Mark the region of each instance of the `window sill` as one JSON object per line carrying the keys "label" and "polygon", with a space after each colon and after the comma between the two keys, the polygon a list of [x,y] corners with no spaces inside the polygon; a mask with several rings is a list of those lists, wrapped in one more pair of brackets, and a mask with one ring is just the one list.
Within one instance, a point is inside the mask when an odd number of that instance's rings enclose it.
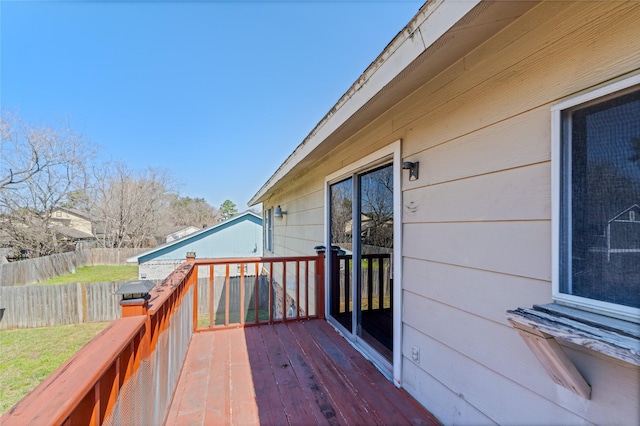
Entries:
{"label": "window sill", "polygon": [[557,304],[553,303],[545,305],[535,305],[531,308],[520,308],[507,312],[507,317],[545,368],[555,382],[588,399],[590,398],[590,387],[582,377],[556,340],[569,342],[609,356],[636,366],[640,366],[640,326],[637,324]]}

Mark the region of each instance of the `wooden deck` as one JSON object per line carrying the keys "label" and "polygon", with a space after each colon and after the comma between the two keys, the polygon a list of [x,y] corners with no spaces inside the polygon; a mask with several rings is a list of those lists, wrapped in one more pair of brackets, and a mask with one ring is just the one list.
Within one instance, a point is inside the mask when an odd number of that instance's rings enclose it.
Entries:
{"label": "wooden deck", "polygon": [[398,389],[356,351],[324,320],[311,321],[197,333],[193,335],[166,424],[171,425],[202,425],[219,424],[250,425],[304,425],[329,424],[380,425],[415,424],[438,425],[437,421],[403,390]]}

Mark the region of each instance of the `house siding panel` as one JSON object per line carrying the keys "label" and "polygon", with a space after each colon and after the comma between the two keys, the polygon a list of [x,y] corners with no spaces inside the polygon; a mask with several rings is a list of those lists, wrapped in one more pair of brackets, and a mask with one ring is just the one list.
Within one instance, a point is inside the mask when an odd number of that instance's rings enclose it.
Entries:
{"label": "house siding panel", "polygon": [[[560,99],[633,72],[640,72],[640,2],[543,2],[384,113],[297,176],[290,177],[270,195],[275,204],[287,205],[288,218],[295,227],[279,230],[278,254],[290,254],[323,242],[323,178],[400,138],[403,161],[420,161],[420,179],[410,182],[403,172],[403,364],[402,385],[446,424],[586,424],[640,424],[639,396],[640,369],[579,347],[565,346],[566,352],[593,388],[590,401],[555,384],[504,316],[507,309],[551,302],[551,106]],[[410,360],[413,346],[420,348],[420,364]]]}
{"label": "house siding panel", "polygon": [[[399,127],[404,122],[403,155],[412,161],[421,161],[421,178],[414,182],[403,181],[404,197],[404,331],[405,380],[407,389],[430,408],[471,405],[501,424],[535,423],[556,424],[602,423],[611,424],[636,424],[640,422],[637,399],[639,368],[622,365],[579,348],[567,351],[594,390],[588,401],[554,384],[520,338],[501,318],[507,308],[550,302],[551,252],[550,105],[560,98],[638,68],[640,61],[640,14],[637,5],[627,4],[625,12],[619,4],[544,4],[523,18],[525,27],[548,16],[535,37],[503,43],[516,29],[508,28],[486,44],[505,44],[504,48],[474,64],[474,72],[456,75],[447,87],[434,89],[430,83],[396,108],[394,121]],[[438,396],[412,383],[418,367],[462,399],[453,403],[450,393]],[[589,30],[602,34],[584,47],[584,22],[596,22]],[[421,367],[410,361],[413,345],[421,348]],[[446,423],[456,421],[450,410],[433,413]],[[630,41],[613,48],[621,40]],[[482,46],[484,54],[492,49]],[[617,27],[616,21],[628,23]]]}
{"label": "house siding panel", "polygon": [[174,243],[152,254],[141,257],[141,263],[150,260],[166,260],[185,259],[187,252],[194,251],[198,257],[207,258],[242,257],[251,257],[260,256],[262,251],[262,227],[260,220],[252,217],[251,220],[245,220],[210,233],[204,233],[196,237],[188,238]]}
{"label": "house siding panel", "polygon": [[[578,395],[553,383],[522,339],[509,326],[485,320],[462,310],[452,310],[444,304],[438,303],[423,297],[414,297],[407,298],[406,326],[416,332],[416,327],[420,327],[426,335],[453,350],[487,370],[487,374],[496,374],[520,387],[524,387],[532,393],[530,404],[539,404],[536,400],[541,395],[555,395],[551,402],[562,401],[562,406],[578,416],[595,420],[598,424],[608,423],[619,424],[625,422],[625,416],[610,413],[610,400],[597,398],[585,411],[584,399]],[[508,400],[511,389],[491,388],[492,396],[499,400]],[[500,424],[517,424],[520,420],[516,413],[512,416],[499,419]],[[526,418],[534,423],[547,424],[548,420],[540,415]],[[466,393],[468,402],[476,405],[474,398],[482,399],[482,396]],[[612,364],[606,369],[616,377],[622,371],[616,371]],[[429,312],[430,322],[423,322],[421,312]],[[601,392],[607,390],[614,391],[608,386],[598,384]],[[627,396],[621,397],[629,405],[633,401]],[[631,388],[631,395],[637,394],[637,386]],[[639,376],[628,369],[632,379]],[[410,351],[404,354],[409,360],[411,356]],[[590,378],[597,380],[603,375],[597,375]],[[526,404],[527,401],[518,400],[518,404]]]}
{"label": "house siding panel", "polygon": [[139,279],[160,280],[165,278],[179,265],[185,261],[187,252],[194,252],[198,258],[226,258],[259,257],[263,256],[263,234],[262,219],[253,213],[248,212],[215,226],[187,236],[142,254],[134,258],[139,262]]}
{"label": "house siding panel", "polygon": [[551,280],[551,260],[549,249],[551,242],[551,232],[550,221],[526,221],[510,222],[504,221],[492,222],[477,222],[404,224],[403,255],[421,259],[497,272],[523,277],[545,280]]}
{"label": "house siding panel", "polygon": [[[589,402],[553,383],[518,335],[501,318],[506,309],[550,301],[550,133],[550,105],[559,98],[628,71],[639,64],[638,26],[625,26],[626,34],[613,34],[608,30],[590,45],[588,54],[575,50],[584,32],[580,27],[581,18],[595,20],[602,30],[618,19],[639,21],[638,7],[624,12],[614,5],[592,4],[581,10],[582,5],[543,5],[522,19],[536,21],[551,8],[557,16],[545,23],[536,38],[513,42],[506,56],[492,56],[474,65],[477,72],[459,76],[437,96],[412,96],[420,105],[407,100],[398,116],[411,122],[402,153],[421,162],[421,180],[404,183],[404,255],[413,258],[404,262],[405,311],[404,344],[405,366],[403,378],[411,391],[415,368],[420,368],[463,398],[454,407],[470,404],[503,425],[525,422],[574,424],[586,422],[614,424],[639,423],[637,400],[626,396],[637,395],[638,369],[599,358],[583,350],[567,351],[584,374],[595,390]],[[436,396],[416,386],[415,397],[437,399],[426,404],[427,408],[451,405],[450,395]],[[423,366],[417,367],[409,360],[412,346],[421,346]],[[621,48],[611,49],[612,40],[635,40]],[[438,414],[445,423],[456,418],[446,410]],[[498,43],[514,31],[509,29],[488,44]],[[418,123],[407,117],[423,112]],[[519,52],[534,52],[528,58],[518,58]],[[491,383],[490,391],[482,389],[481,383]],[[485,73],[500,69],[492,79]],[[424,94],[430,90],[429,84],[418,91]],[[578,72],[575,62],[587,66]],[[537,407],[535,412],[526,413],[528,407]],[[614,404],[611,394],[619,396]],[[518,401],[507,405],[502,401]]]}
{"label": "house siding panel", "polygon": [[[537,424],[544,425],[562,425],[583,424],[587,421],[551,401],[521,386],[517,383],[491,370],[443,343],[420,333],[414,333],[410,326],[405,325],[403,331],[407,338],[403,347],[409,350],[413,346],[410,341],[416,342],[421,348],[421,365],[431,376],[446,387],[464,403],[449,401],[445,403],[451,411],[461,405],[469,404],[498,424],[509,425]],[[429,398],[440,399],[441,395],[433,395],[429,389],[424,389]],[[443,417],[443,413],[433,413],[446,424],[450,424]],[[413,380],[409,375],[405,373],[408,384]],[[431,364],[434,359],[447,361]],[[408,358],[404,358],[405,364],[413,363]],[[452,397],[446,394],[441,397],[446,400]],[[421,400],[427,396],[420,395],[416,399]],[[437,406],[441,402],[434,402],[432,406]],[[413,370],[407,366],[406,373]]]}
{"label": "house siding panel", "polygon": [[422,405],[429,408],[430,412],[440,420],[445,425],[497,425],[497,423],[485,415],[479,410],[464,399],[464,394],[457,394],[445,385],[419,367],[405,359],[404,361],[405,365],[404,370],[408,378],[404,381],[403,386],[411,395],[419,395],[417,399]]}
{"label": "house siding panel", "polygon": [[[291,188],[288,192],[273,201],[273,205],[280,205],[287,213],[283,218],[274,220],[274,252],[279,256],[315,255],[314,247],[323,243],[324,237],[324,196],[322,184],[324,177],[316,172],[301,178],[295,188]],[[316,189],[307,193],[305,185],[312,186]],[[270,204],[264,207],[269,208]]]}
{"label": "house siding panel", "polygon": [[551,209],[550,203],[551,179],[550,162],[543,163],[444,183],[422,187],[404,193],[403,199],[404,211],[404,223],[454,222],[526,220],[549,220]]}
{"label": "house siding panel", "polygon": [[551,302],[551,284],[547,281],[514,276],[495,272],[405,257],[403,265],[403,288],[407,297],[420,296],[429,298],[433,301],[465,311],[482,318],[510,326],[504,314],[506,310],[511,309],[515,306],[523,306],[535,299],[539,303],[546,303]]}

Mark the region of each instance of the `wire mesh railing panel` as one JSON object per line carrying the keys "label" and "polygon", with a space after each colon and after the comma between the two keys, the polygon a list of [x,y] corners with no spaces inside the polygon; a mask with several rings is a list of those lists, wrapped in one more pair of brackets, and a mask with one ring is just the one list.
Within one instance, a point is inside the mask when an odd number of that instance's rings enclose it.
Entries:
{"label": "wire mesh railing panel", "polygon": [[102,424],[108,426],[125,426],[137,424],[150,424],[150,420],[152,416],[153,407],[148,397],[147,390],[152,388],[152,381],[153,359],[149,359],[142,361],[139,367],[136,371],[122,386],[116,403],[114,407]]}
{"label": "wire mesh railing panel", "polygon": [[158,336],[153,354],[141,363],[138,369],[121,388],[115,405],[103,424],[110,425],[159,425],[163,423],[169,408],[172,396],[175,389],[190,340],[193,328],[194,288],[192,286],[184,295],[179,306],[173,310],[171,317],[167,319],[168,325],[164,331]]}

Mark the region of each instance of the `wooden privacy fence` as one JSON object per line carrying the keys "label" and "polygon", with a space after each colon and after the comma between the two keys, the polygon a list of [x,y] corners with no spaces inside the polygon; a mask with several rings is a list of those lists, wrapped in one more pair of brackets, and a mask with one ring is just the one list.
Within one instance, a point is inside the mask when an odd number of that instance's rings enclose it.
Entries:
{"label": "wooden privacy fence", "polygon": [[0,287],[0,330],[5,329],[43,327],[99,321],[111,321],[121,316],[121,309],[119,303],[120,297],[114,294],[117,289],[122,286],[124,282],[105,282],[101,283],[85,283],[45,286],[22,286]]}
{"label": "wooden privacy fence", "polygon": [[94,248],[77,251],[52,255],[43,257],[2,264],[0,264],[0,287],[31,284],[56,276],[70,273],[74,269],[82,266],[105,265],[125,265],[127,258],[142,252],[148,249],[116,249]]}

